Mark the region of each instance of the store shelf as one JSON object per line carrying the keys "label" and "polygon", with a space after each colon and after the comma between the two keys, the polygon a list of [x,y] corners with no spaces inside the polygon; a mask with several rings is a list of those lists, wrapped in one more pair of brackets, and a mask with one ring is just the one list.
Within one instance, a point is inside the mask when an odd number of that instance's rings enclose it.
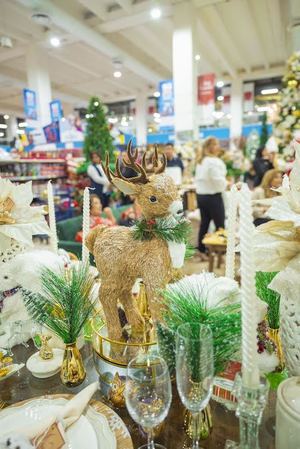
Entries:
{"label": "store shelf", "polygon": [[0,165],[4,165],[22,163],[33,163],[31,164],[38,163],[62,163],[62,164],[66,162],[65,159],[57,158],[55,159],[19,159],[5,160],[1,160],[0,158]]}
{"label": "store shelf", "polygon": [[28,181],[33,180],[31,181],[40,180],[45,180],[63,178],[67,178],[67,175],[63,175],[59,176],[22,176],[10,177],[6,177],[3,179],[8,179],[13,182],[24,181]]}

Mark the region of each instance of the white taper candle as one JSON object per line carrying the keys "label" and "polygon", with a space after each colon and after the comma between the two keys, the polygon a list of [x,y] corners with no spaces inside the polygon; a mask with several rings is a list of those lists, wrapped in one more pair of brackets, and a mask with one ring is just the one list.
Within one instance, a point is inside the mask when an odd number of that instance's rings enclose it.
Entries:
{"label": "white taper candle", "polygon": [[58,248],[57,231],[56,227],[55,208],[53,191],[53,187],[51,181],[52,180],[49,180],[47,185],[48,203],[49,224],[50,230],[50,243],[52,250],[56,253],[58,252]]}
{"label": "white taper candle", "polygon": [[83,216],[82,237],[82,260],[83,264],[87,264],[89,261],[89,251],[87,247],[85,245],[86,237],[90,230],[90,196],[89,189],[87,186],[84,190],[83,203]]}
{"label": "white taper candle", "polygon": [[229,207],[228,217],[227,238],[226,264],[226,272],[225,276],[234,280],[235,276],[235,252],[236,232],[236,228],[237,214],[239,193],[236,185],[233,185],[230,192]]}
{"label": "white taper candle", "polygon": [[242,376],[244,385],[248,387],[256,387],[259,383],[259,371],[257,361],[257,324],[256,301],[255,278],[255,270],[253,252],[253,246],[254,228],[251,201],[251,193],[247,185],[243,183],[240,193],[240,242],[241,264],[241,286],[242,308]]}

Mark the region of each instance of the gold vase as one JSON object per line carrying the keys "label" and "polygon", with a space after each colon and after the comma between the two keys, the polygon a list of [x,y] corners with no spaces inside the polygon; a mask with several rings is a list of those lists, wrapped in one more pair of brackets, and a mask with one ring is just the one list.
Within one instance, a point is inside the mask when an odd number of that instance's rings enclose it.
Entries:
{"label": "gold vase", "polygon": [[[209,403],[199,415],[199,423],[196,428],[199,429],[199,434],[198,436],[201,441],[208,438],[211,432],[212,428],[212,419],[210,406]],[[184,416],[184,428],[187,435],[192,439],[193,437],[193,420],[192,413],[186,409]]]}
{"label": "gold vase", "polygon": [[74,387],[80,385],[84,381],[86,374],[81,355],[79,349],[77,348],[76,343],[66,344],[60,376],[63,384],[69,387]]}
{"label": "gold vase", "polygon": [[277,353],[279,361],[279,365],[281,369],[284,367],[284,358],[281,340],[279,329],[268,328],[268,336],[275,344],[277,349]]}

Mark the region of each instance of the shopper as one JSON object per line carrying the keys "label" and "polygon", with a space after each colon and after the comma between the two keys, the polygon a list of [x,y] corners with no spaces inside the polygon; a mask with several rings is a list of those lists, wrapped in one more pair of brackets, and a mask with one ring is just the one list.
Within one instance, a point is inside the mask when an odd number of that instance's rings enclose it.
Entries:
{"label": "shopper", "polygon": [[167,159],[167,163],[165,173],[172,178],[175,183],[175,184],[180,186],[182,183],[182,178],[184,170],[184,166],[182,161],[179,157],[175,155],[175,151],[173,143],[168,142],[165,146],[165,151],[164,151]]}
{"label": "shopper", "polygon": [[[262,182],[260,186],[256,187],[252,194],[252,201],[261,200],[274,197],[279,195],[280,193],[271,189],[276,189],[281,186],[282,182],[282,171],[275,169],[267,171],[264,175]],[[253,212],[254,222],[255,226],[258,226],[271,220],[267,217],[265,215],[269,207],[264,205],[254,203],[253,208]]]}
{"label": "shopper", "polygon": [[198,247],[201,259],[206,261],[205,247],[202,241],[208,230],[212,219],[217,229],[225,227],[225,212],[222,194],[225,191],[227,183],[226,178],[226,167],[224,163],[219,157],[221,151],[218,139],[209,136],[204,142],[202,149],[202,154],[198,158],[195,177],[198,208],[200,209],[201,219],[198,242]]}
{"label": "shopper", "polygon": [[94,190],[93,193],[97,195],[101,201],[103,207],[107,207],[109,203],[109,199],[108,188],[110,184],[107,178],[101,165],[101,160],[100,155],[96,152],[91,153],[91,163],[87,169],[87,173],[91,181],[91,186]]}
{"label": "shopper", "polygon": [[254,172],[255,170],[254,187],[258,187],[261,183],[264,175],[267,171],[272,169],[274,168],[273,164],[271,160],[269,151],[264,147],[260,147],[256,152],[256,156],[253,162]]}
{"label": "shopper", "polygon": [[[104,225],[109,227],[118,225],[112,211],[111,208],[107,207],[103,208],[101,202],[99,198],[96,194],[90,194],[90,229],[91,229],[99,225]],[[75,240],[78,242],[82,242],[82,231],[78,231],[76,235]]]}

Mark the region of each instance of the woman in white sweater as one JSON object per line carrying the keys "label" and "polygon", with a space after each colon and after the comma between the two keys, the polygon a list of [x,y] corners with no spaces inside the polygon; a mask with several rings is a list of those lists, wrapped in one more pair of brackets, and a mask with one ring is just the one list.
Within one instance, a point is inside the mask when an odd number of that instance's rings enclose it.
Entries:
{"label": "woman in white sweater", "polygon": [[217,229],[225,227],[225,212],[222,194],[225,190],[227,185],[226,176],[226,167],[223,161],[219,157],[221,151],[218,139],[209,136],[204,142],[202,149],[202,155],[197,161],[195,177],[197,198],[198,208],[200,209],[201,221],[198,240],[198,248],[202,259],[206,259],[205,248],[202,241],[209,228],[212,219]]}

